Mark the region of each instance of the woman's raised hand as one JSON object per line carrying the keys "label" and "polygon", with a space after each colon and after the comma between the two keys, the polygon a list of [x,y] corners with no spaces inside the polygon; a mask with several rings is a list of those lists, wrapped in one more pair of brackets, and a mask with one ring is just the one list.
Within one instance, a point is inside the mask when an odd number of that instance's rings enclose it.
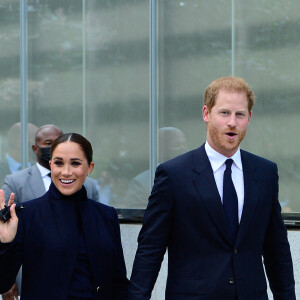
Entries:
{"label": "woman's raised hand", "polygon": [[[8,243],[13,241],[15,237],[17,232],[18,220],[15,210],[14,197],[14,193],[11,193],[8,203],[8,206],[10,206],[10,210],[11,218],[6,222],[4,222],[0,220],[0,242],[3,243]],[[3,209],[5,204],[5,198],[4,191],[0,189],[0,209]]]}

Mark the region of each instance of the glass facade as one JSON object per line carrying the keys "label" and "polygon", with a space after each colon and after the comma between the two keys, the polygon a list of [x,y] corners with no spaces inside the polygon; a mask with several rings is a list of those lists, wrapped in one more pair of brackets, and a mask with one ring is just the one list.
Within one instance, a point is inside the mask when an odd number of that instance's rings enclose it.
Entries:
{"label": "glass facade", "polygon": [[205,141],[206,131],[202,116],[202,96],[207,85],[215,78],[232,74],[243,77],[253,88],[257,97],[250,126],[242,148],[272,160],[278,164],[280,181],[280,200],[284,213],[300,212],[300,202],[298,198],[298,184],[300,179],[299,98],[299,16],[300,2],[296,0],[276,2],[246,0],[238,1],[167,0],[163,1],[145,0],[19,0],[0,0],[0,128],[1,186],[5,175],[13,171],[6,165],[10,158],[20,162],[22,167],[34,163],[35,158],[31,150],[32,134],[35,128],[50,123],[58,126],[65,132],[77,132],[86,136],[93,144],[95,168],[91,176],[98,181],[101,201],[119,208],[145,208],[155,168],[158,163],[198,146]]}

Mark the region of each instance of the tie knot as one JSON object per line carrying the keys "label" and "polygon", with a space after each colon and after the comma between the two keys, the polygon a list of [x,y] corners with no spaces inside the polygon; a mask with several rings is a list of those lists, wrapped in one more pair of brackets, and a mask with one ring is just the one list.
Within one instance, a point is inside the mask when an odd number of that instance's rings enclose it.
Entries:
{"label": "tie knot", "polygon": [[225,162],[226,166],[226,170],[231,170],[231,167],[233,163],[233,160],[231,159],[227,159]]}

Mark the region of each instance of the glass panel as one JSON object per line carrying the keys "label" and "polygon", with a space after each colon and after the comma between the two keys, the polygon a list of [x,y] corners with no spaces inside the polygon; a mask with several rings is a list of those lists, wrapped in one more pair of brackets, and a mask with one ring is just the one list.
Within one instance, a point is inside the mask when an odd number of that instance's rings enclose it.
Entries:
{"label": "glass panel", "polygon": [[148,0],[108,1],[88,0],[86,8],[86,69],[87,133],[94,147],[95,170],[92,175],[99,180],[100,190],[100,198],[103,202],[118,207],[140,207],[131,197],[128,193],[128,184],[131,178],[149,167],[149,5]]}
{"label": "glass panel", "polygon": [[71,131],[82,133],[83,124],[82,122],[83,118],[82,113],[83,108],[82,99],[83,66],[82,31],[82,1],[77,0],[61,1],[46,0],[42,1],[28,1],[28,115],[28,120],[39,127],[45,124],[54,124],[62,128],[65,133]]}
{"label": "glass panel", "polygon": [[278,2],[274,3],[263,1],[258,6],[256,1],[241,1],[236,8],[236,25],[237,40],[236,57],[236,73],[246,79],[252,86],[256,94],[257,98],[251,123],[243,147],[248,150],[276,162],[279,168],[280,190],[279,197],[283,212],[300,212],[300,203],[298,193],[298,189],[300,173],[300,157],[299,153],[300,145],[299,133],[300,123],[299,113],[300,105],[298,93],[300,76],[299,71],[300,66],[299,59],[299,19],[298,12],[300,8],[300,1]]}
{"label": "glass panel", "polygon": [[[178,131],[172,135],[164,137],[160,136],[159,145],[159,161],[161,162],[166,159],[199,146],[205,141],[206,134],[205,125],[202,119],[202,96],[205,88],[215,78],[231,73],[231,8],[226,1],[159,1],[159,8],[159,125],[161,131],[165,127],[176,127]],[[171,133],[170,129],[165,131]],[[166,151],[168,155],[164,158]]]}
{"label": "glass panel", "polygon": [[5,175],[9,174],[12,172],[16,171],[21,164],[21,154],[20,147],[21,143],[20,128],[21,130],[20,124],[15,124],[20,121],[20,74],[20,62],[19,51],[20,47],[19,8],[19,1],[15,0],[9,0],[5,1],[1,1],[0,10],[0,96],[0,161],[0,187],[2,187]]}

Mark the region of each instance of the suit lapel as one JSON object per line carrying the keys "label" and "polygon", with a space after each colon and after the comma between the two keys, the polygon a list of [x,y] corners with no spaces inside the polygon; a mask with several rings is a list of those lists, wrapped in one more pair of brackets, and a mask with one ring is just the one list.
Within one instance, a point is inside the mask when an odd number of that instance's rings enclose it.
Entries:
{"label": "suit lapel", "polygon": [[215,225],[222,236],[226,241],[226,242],[231,243],[226,221],[220,197],[214,177],[212,168],[208,158],[203,144],[199,149],[195,151],[193,166],[193,170],[195,173],[194,180],[193,180],[198,193],[206,208],[212,221]]}
{"label": "suit lapel", "polygon": [[247,152],[241,150],[241,155],[243,167],[244,183],[244,203],[243,210],[238,233],[236,245],[240,243],[244,236],[251,221],[254,217],[255,212],[258,199],[259,189],[259,182],[258,177],[256,171],[256,166],[255,164],[248,155]]}
{"label": "suit lapel", "polygon": [[34,197],[28,197],[31,199],[37,198],[45,194],[46,192],[44,185],[43,180],[41,176],[40,172],[37,166],[35,165],[31,167],[28,172],[28,179],[29,183],[28,188],[29,186]]}

